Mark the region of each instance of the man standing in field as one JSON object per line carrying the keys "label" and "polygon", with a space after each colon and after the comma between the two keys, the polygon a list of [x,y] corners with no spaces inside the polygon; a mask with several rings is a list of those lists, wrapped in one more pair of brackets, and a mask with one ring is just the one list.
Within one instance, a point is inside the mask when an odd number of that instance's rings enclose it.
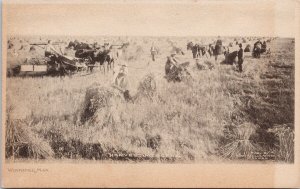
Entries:
{"label": "man standing in field", "polygon": [[154,44],[153,42],[150,50],[152,58],[152,61],[155,61],[155,56],[157,53],[156,46],[155,48]]}
{"label": "man standing in field", "polygon": [[238,64],[239,72],[240,72],[244,71],[242,70],[242,66],[244,58],[243,50],[242,45],[243,44],[239,44],[239,48],[240,48],[238,52]]}

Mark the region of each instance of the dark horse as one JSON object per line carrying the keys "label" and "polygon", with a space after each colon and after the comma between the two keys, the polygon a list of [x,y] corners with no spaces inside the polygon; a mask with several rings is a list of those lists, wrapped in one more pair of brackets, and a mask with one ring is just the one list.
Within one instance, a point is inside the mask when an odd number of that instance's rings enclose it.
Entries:
{"label": "dark horse", "polygon": [[73,42],[74,41],[70,41],[68,46],[66,47],[69,48],[73,48],[73,50],[76,50],[74,51],[81,49],[92,49],[92,47],[90,45],[86,43],[82,43],[81,41],[81,43],[76,40]]}
{"label": "dark horse", "polygon": [[225,59],[222,63],[222,64],[226,64],[233,65],[235,63],[236,65],[237,61],[238,51],[228,52],[230,51],[225,51],[224,54],[225,55]]}
{"label": "dark horse", "polygon": [[[104,74],[106,70],[109,71],[112,67],[113,63],[114,65],[114,61],[115,61],[110,52],[110,50],[100,50],[97,54],[96,52],[95,59],[94,57],[95,62],[99,62],[101,67],[102,65],[104,69]],[[106,69],[104,63],[107,62],[107,64]]]}

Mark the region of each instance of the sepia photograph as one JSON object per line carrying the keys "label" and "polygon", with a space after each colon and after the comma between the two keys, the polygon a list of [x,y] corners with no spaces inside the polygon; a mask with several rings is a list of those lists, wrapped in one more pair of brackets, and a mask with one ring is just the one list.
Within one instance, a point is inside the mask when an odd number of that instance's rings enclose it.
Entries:
{"label": "sepia photograph", "polygon": [[[21,186],[11,180],[19,174],[29,175],[50,174],[48,164],[59,167],[64,165],[97,166],[113,165],[118,166],[172,166],[181,165],[190,166],[212,165],[295,166],[297,157],[295,120],[296,46],[295,42],[299,33],[296,16],[299,11],[299,1],[277,1],[273,0],[255,1],[188,1],[134,1],[81,1],[57,0],[53,1],[35,0],[13,0],[2,3],[2,158],[4,177],[7,181],[7,186]],[[91,186],[79,182],[73,186]],[[44,168],[27,168],[25,167],[39,165]],[[140,184],[130,185],[130,181],[124,186],[144,186]],[[294,176],[295,183],[299,187],[299,181]],[[37,186],[31,181],[28,186]],[[119,186],[111,184],[98,186]],[[58,183],[53,186],[66,186]]]}

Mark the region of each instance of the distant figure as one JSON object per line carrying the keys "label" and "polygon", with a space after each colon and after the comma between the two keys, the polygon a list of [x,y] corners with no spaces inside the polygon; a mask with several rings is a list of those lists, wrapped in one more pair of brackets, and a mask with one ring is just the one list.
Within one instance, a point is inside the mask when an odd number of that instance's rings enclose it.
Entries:
{"label": "distant figure", "polygon": [[106,53],[107,52],[110,50],[110,46],[109,43],[104,43],[103,49]]}
{"label": "distant figure", "polygon": [[214,54],[214,46],[211,44],[209,44],[208,48],[208,52],[211,58]]}
{"label": "distant figure", "polygon": [[243,51],[242,44],[239,44],[239,48],[240,48],[238,52],[238,64],[239,72],[240,72],[244,71],[242,69],[242,65],[244,60],[244,56]]}
{"label": "distant figure", "polygon": [[219,55],[223,54],[223,50],[222,41],[219,35],[218,38],[216,42],[216,44],[214,49],[215,53],[214,51],[215,59],[216,62],[218,58],[218,54]]}
{"label": "distant figure", "polygon": [[157,53],[156,46],[155,48],[154,43],[152,43],[152,45],[150,49],[151,55],[152,57],[152,61],[155,61],[155,56]]}

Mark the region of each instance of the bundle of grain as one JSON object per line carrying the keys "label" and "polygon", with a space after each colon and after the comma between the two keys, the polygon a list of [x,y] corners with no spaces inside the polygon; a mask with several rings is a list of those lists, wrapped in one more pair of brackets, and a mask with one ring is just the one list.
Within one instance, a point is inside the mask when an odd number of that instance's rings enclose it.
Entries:
{"label": "bundle of grain", "polygon": [[251,45],[249,44],[245,47],[244,52],[251,52]]}
{"label": "bundle of grain", "polygon": [[147,75],[146,75],[141,82],[140,82],[138,87],[138,91],[136,95],[136,99],[142,98],[145,97],[151,99],[153,98],[156,93],[157,90],[156,83],[154,76],[155,75],[151,73]]}
{"label": "bundle of grain", "polygon": [[210,70],[214,69],[214,65],[209,61],[205,60],[206,61],[202,62],[197,59],[196,62],[197,69],[202,70]]}
{"label": "bundle of grain", "polygon": [[165,77],[169,83],[171,81],[175,82],[188,81],[191,79],[191,76],[187,68],[189,66],[189,62],[185,62],[180,64],[176,66],[175,65],[171,63],[170,59],[169,57],[166,63],[165,69],[166,75]]}
{"label": "bundle of grain", "polygon": [[121,102],[123,97],[122,97],[120,92],[116,90],[103,87],[95,87],[91,88],[88,88],[86,92],[85,97],[83,108],[83,112],[81,114],[81,122],[85,123],[85,122],[89,121],[92,122],[97,122],[101,121],[104,122],[111,118],[112,110],[114,110],[113,106],[115,106],[121,99]]}
{"label": "bundle of grain", "polygon": [[43,158],[41,159],[49,158],[53,157],[54,154],[49,144],[44,140],[32,132],[32,131],[25,122],[20,120],[14,121],[12,121],[8,119],[7,124],[5,140],[6,139],[5,145],[6,143],[5,149],[6,147],[6,155],[5,153],[6,158],[12,157],[21,158]]}
{"label": "bundle of grain", "polygon": [[259,146],[258,145],[253,143],[250,139],[251,136],[253,136],[258,128],[258,126],[251,123],[246,122],[234,128],[228,133],[226,134],[230,135],[231,140],[229,143],[222,147],[220,151],[223,157],[229,158],[232,159],[254,159],[254,155],[256,151],[257,152],[261,150]]}
{"label": "bundle of grain", "polygon": [[197,60],[196,65],[198,70],[206,70],[207,69],[205,65],[202,63],[198,61]]}

